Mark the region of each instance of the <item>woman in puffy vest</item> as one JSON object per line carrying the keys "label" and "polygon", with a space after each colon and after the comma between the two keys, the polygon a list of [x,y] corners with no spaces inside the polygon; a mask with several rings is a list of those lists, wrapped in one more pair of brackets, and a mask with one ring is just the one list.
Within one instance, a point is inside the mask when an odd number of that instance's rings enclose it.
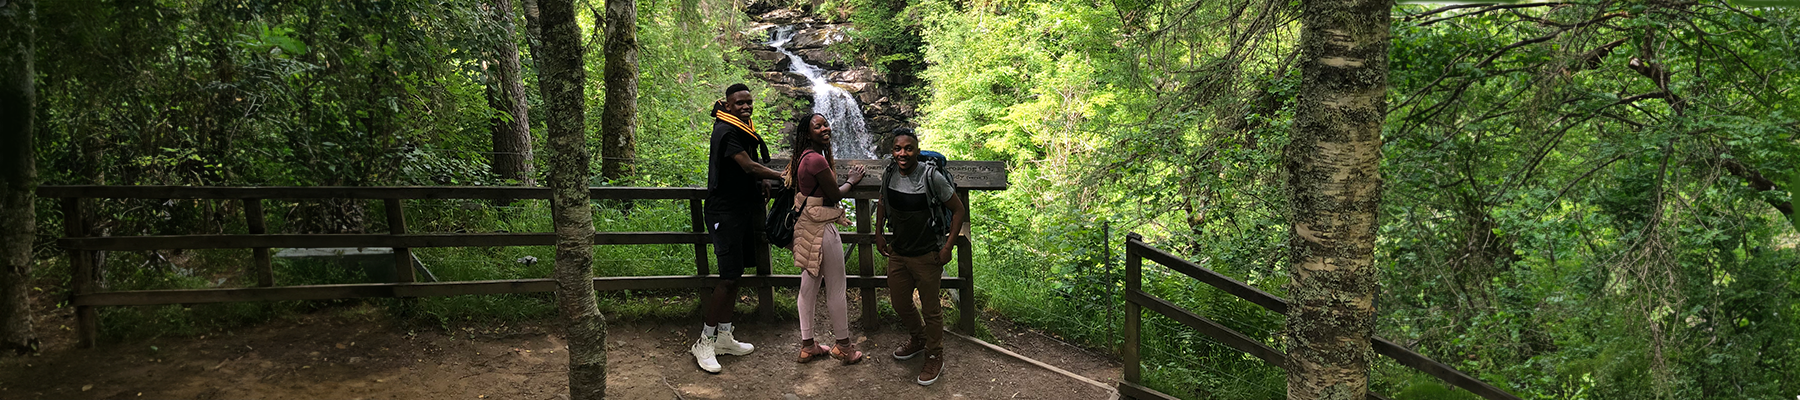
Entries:
{"label": "woman in puffy vest", "polygon": [[[790,184],[796,188],[795,205],[803,210],[794,229],[793,256],[796,266],[803,270],[798,300],[801,348],[797,361],[803,363],[828,354],[846,364],[853,364],[862,360],[863,354],[850,342],[846,290],[845,257],[839,232],[834,225],[851,225],[839,203],[844,194],[863,179],[864,171],[860,165],[851,168],[847,181],[840,184],[834,171],[830,125],[822,115],[814,113],[796,120],[791,149],[796,155],[786,170]],[[821,284],[825,288],[828,313],[836,343],[835,347],[827,348],[815,343],[812,323]]]}

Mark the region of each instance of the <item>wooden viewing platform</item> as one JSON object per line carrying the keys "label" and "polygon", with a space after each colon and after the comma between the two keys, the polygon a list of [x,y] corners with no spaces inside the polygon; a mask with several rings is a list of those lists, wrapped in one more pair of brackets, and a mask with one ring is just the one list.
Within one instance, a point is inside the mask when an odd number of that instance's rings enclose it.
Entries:
{"label": "wooden viewing platform", "polygon": [[[198,187],[176,186],[41,186],[37,192],[40,197],[62,199],[65,235],[57,244],[69,252],[78,340],[83,347],[92,346],[99,327],[95,307],[225,302],[468,295],[544,292],[556,289],[550,278],[443,282],[416,282],[412,265],[412,248],[437,247],[545,246],[556,243],[553,233],[410,233],[405,212],[406,200],[449,199],[494,200],[549,199],[551,189],[536,187]],[[102,291],[99,284],[98,252],[176,249],[230,249],[251,249],[256,287],[162,290]],[[185,199],[242,202],[248,234],[82,237],[96,221],[85,220],[87,199]],[[690,226],[687,232],[596,232],[594,245],[692,244],[695,274],[672,276],[596,276],[595,290],[699,289],[713,286],[702,204],[708,192],[703,188],[679,187],[591,187],[594,200],[675,200],[688,202]],[[313,248],[318,247],[393,247],[396,282],[285,286],[275,282],[270,254],[272,248]],[[278,199],[381,200],[389,229],[388,234],[268,234],[264,202]],[[885,160],[839,160],[840,176],[853,165],[865,165],[869,176],[846,196],[855,204],[856,232],[843,234],[845,244],[856,246],[855,270],[850,272],[849,284],[860,289],[862,322],[875,320],[875,288],[886,286],[886,276],[876,274],[871,223]],[[974,190],[1003,190],[1007,187],[1005,163],[984,161],[953,161],[947,168],[957,175],[960,196],[967,199]],[[758,316],[768,317],[772,310],[774,286],[799,287],[799,275],[772,275],[768,246],[759,246],[760,264],[739,281],[758,295]],[[957,276],[944,278],[943,290],[960,289],[956,309],[974,310],[974,292],[971,245],[965,232],[956,244]],[[960,332],[974,332],[974,312],[963,312],[954,327]],[[778,169],[785,167],[787,160],[776,160],[768,165]]]}

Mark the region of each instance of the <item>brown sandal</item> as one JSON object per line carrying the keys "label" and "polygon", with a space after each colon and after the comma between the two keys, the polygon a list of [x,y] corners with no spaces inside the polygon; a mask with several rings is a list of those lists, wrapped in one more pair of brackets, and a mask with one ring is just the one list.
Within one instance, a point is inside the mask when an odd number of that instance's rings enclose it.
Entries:
{"label": "brown sandal", "polygon": [[830,353],[833,358],[839,360],[845,365],[855,364],[863,360],[864,354],[856,349],[854,344],[844,341],[840,341],[837,345],[830,349]]}
{"label": "brown sandal", "polygon": [[807,363],[818,357],[830,355],[832,350],[818,344],[814,344],[809,347],[803,346],[796,361],[799,363]]}

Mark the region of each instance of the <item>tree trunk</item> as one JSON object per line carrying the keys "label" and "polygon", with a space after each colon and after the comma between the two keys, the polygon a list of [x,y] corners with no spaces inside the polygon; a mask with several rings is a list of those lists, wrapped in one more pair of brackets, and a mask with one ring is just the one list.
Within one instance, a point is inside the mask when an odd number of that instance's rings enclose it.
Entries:
{"label": "tree trunk", "polygon": [[1290,305],[1287,313],[1288,399],[1364,400],[1372,354],[1370,342],[1375,322],[1374,302],[1379,280],[1373,257],[1381,183],[1379,172],[1387,83],[1390,13],[1393,0],[1359,0],[1343,1],[1303,0],[1301,42],[1303,79],[1296,102],[1295,131],[1284,153],[1290,209]]}
{"label": "tree trunk", "polygon": [[34,208],[36,181],[34,141],[35,96],[33,58],[35,0],[15,0],[0,5],[0,60],[0,349],[22,353],[34,350],[38,341],[33,333],[29,292],[35,230],[35,212]]}
{"label": "tree trunk", "polygon": [[584,136],[585,115],[583,90],[585,81],[582,59],[583,52],[571,0],[542,0],[541,5],[543,28],[543,52],[537,59],[540,72],[540,90],[548,108],[546,113],[550,155],[548,185],[553,191],[552,201],[553,222],[557,236],[554,276],[558,283],[558,306],[570,348],[569,383],[571,400],[604,399],[606,362],[604,317],[598,311],[592,281],[592,238],[594,231],[587,180],[590,160]]}
{"label": "tree trunk", "polygon": [[638,44],[635,36],[636,0],[606,0],[605,47],[605,63],[606,95],[602,118],[601,140],[602,144],[602,179],[610,184],[617,184],[630,177],[634,173],[637,106],[636,99],[638,87]]}
{"label": "tree trunk", "polygon": [[523,12],[526,23],[527,33],[526,37],[528,46],[532,49],[534,61],[537,58],[536,53],[542,45],[542,33],[538,0],[523,0],[522,3]]}
{"label": "tree trunk", "polygon": [[528,105],[522,78],[522,71],[513,22],[513,5],[511,0],[490,0],[490,18],[501,27],[502,38],[495,47],[495,68],[490,69],[489,96],[490,106],[504,113],[508,117],[492,119],[492,171],[502,179],[518,181],[522,186],[534,186],[532,140],[529,126]]}

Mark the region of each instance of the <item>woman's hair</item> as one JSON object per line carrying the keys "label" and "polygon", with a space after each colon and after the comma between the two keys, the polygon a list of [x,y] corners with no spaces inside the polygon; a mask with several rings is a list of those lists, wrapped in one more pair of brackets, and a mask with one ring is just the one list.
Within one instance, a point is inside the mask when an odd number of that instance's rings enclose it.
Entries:
{"label": "woman's hair", "polygon": [[[809,113],[797,117],[794,121],[795,126],[790,141],[790,148],[792,156],[787,169],[788,175],[794,178],[796,186],[799,178],[797,175],[801,157],[799,156],[806,150],[812,148],[810,141],[811,127],[811,121],[815,116],[824,117],[818,113]],[[830,143],[825,143],[823,151],[819,152],[825,157],[828,166],[832,166],[836,162]]]}

